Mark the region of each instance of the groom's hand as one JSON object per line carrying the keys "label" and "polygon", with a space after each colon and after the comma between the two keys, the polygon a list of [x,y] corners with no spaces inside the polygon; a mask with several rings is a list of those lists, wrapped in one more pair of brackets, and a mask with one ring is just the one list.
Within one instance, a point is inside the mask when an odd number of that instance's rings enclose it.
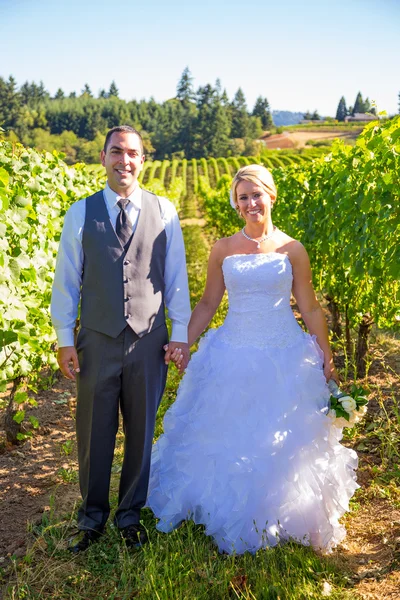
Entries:
{"label": "groom's hand", "polygon": [[58,349],[57,358],[58,364],[63,375],[69,379],[75,380],[75,373],[80,371],[77,352],[74,346],[66,346]]}
{"label": "groom's hand", "polygon": [[180,373],[182,373],[186,368],[189,361],[190,357],[189,345],[187,343],[170,341],[168,345],[164,346],[165,354],[165,363],[169,364],[170,361],[174,362]]}

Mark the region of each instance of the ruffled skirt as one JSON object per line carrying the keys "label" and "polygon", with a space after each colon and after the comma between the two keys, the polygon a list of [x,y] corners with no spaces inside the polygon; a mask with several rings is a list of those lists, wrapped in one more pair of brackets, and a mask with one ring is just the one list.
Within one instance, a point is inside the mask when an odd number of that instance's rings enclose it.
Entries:
{"label": "ruffled skirt", "polygon": [[314,338],[304,333],[292,347],[280,348],[231,347],[221,340],[217,330],[210,330],[202,340],[187,369],[179,389],[176,401],[166,413],[164,421],[164,433],[153,447],[151,470],[147,504],[159,520],[156,528],[167,533],[177,527],[181,521],[191,519],[205,526],[206,533],[213,537],[220,550],[229,553],[252,552],[290,538],[328,551],[345,537],[345,530],[338,520],[349,508],[349,500],[357,488],[355,473],[357,466],[357,453],[339,444],[341,433],[326,415],[329,395],[322,369],[322,354]]}

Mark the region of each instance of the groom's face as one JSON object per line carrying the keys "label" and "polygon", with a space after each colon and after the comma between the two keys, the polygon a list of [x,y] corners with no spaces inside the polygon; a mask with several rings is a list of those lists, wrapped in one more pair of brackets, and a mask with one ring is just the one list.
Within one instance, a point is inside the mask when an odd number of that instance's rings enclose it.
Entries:
{"label": "groom's face", "polygon": [[127,132],[114,132],[108,142],[106,150],[101,152],[101,161],[106,170],[108,182],[111,189],[122,197],[126,197],[130,195],[137,185],[137,179],[143,165],[145,157],[142,153],[139,137],[135,133]]}

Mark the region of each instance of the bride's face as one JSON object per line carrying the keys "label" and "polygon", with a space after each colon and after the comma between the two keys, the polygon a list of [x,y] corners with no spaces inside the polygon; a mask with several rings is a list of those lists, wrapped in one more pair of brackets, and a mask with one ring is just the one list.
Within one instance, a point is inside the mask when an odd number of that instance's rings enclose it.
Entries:
{"label": "bride's face", "polygon": [[243,180],[238,183],[236,190],[236,194],[238,206],[241,214],[246,221],[255,223],[259,222],[263,222],[269,218],[271,210],[271,198],[264,188],[252,182]]}

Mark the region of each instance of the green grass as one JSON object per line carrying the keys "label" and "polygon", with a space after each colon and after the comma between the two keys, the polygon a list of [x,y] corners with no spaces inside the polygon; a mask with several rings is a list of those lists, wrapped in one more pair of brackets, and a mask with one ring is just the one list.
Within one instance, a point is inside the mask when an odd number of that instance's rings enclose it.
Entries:
{"label": "green grass", "polygon": [[230,556],[218,554],[210,539],[204,535],[202,527],[190,522],[170,534],[161,534],[156,531],[151,513],[145,509],[143,521],[149,533],[149,543],[141,551],[128,551],[121,541],[118,531],[109,525],[103,539],[92,547],[82,556],[73,559],[65,549],[69,523],[46,523],[34,532],[37,541],[23,561],[15,566],[14,575],[15,580],[6,592],[5,598],[99,599],[103,598],[119,600],[133,598],[145,600],[198,599],[212,600],[232,598],[265,600],[320,599],[324,581],[333,587],[330,598],[351,599],[355,598],[351,591],[343,588],[351,583],[349,576],[340,572],[329,559],[318,556],[312,549],[292,543],[259,552],[255,555]]}

